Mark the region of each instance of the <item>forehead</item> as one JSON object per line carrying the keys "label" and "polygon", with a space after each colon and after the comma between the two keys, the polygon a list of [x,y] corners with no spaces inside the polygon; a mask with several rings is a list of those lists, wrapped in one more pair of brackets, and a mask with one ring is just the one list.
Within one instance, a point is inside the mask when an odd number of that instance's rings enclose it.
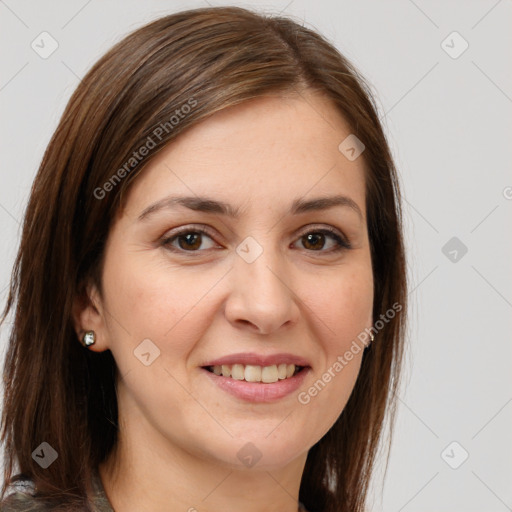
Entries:
{"label": "forehead", "polygon": [[236,206],[245,205],[249,208],[263,208],[281,203],[287,203],[292,198],[341,193],[350,195],[364,211],[365,168],[363,157],[351,161],[339,150],[339,146],[351,133],[350,127],[331,101],[317,94],[304,93],[297,95],[260,97],[220,111],[186,130],[157,155],[134,182],[126,206],[133,214],[149,202],[169,194],[208,195]]}

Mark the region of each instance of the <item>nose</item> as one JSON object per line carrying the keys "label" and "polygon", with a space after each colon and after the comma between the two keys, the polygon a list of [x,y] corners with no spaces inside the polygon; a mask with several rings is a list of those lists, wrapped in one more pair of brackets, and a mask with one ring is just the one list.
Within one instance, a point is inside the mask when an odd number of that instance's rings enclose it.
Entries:
{"label": "nose", "polygon": [[265,248],[261,254],[253,261],[249,263],[241,257],[236,256],[234,266],[230,273],[231,285],[231,290],[226,302],[225,314],[229,322],[237,328],[245,327],[260,334],[269,334],[285,326],[289,328],[296,323],[299,318],[300,312],[297,296],[294,292],[290,276],[290,268],[284,260],[275,251]]}

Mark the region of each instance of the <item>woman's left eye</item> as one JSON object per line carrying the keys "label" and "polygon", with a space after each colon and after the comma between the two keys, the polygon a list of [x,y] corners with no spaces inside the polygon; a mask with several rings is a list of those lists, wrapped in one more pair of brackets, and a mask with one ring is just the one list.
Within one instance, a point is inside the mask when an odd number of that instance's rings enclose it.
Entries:
{"label": "woman's left eye", "polygon": [[[325,228],[311,230],[298,237],[302,242],[302,246],[309,251],[316,252],[337,252],[342,250],[351,248],[350,242],[342,237],[337,231]],[[198,252],[202,245],[202,239],[205,237],[213,241],[209,233],[205,229],[199,228],[194,229],[188,228],[162,239],[161,244],[172,251],[177,252]],[[327,250],[322,250],[325,245],[325,241],[329,238],[334,241],[333,247]],[[216,244],[212,243],[207,249],[212,247]],[[178,248],[174,243],[178,242]]]}
{"label": "woman's left eye", "polygon": [[319,244],[323,246],[325,242],[326,237],[334,240],[334,247],[327,251],[319,251],[322,252],[337,252],[342,250],[351,248],[350,242],[344,238],[335,231],[327,228],[323,228],[310,231],[307,232],[300,237],[300,240],[305,240],[303,246],[317,247]]}

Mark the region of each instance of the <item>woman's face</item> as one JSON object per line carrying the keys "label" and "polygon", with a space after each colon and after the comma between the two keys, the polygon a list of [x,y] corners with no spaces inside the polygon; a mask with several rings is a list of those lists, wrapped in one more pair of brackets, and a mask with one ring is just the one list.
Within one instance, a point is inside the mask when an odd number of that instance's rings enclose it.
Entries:
{"label": "woman's face", "polygon": [[[299,97],[264,97],[226,109],[186,131],[153,160],[134,183],[127,198],[126,207],[115,222],[108,239],[102,276],[104,293],[101,298],[92,290],[97,307],[82,311],[81,327],[96,330],[97,342],[91,350],[111,350],[119,369],[118,394],[121,435],[141,440],[139,449],[165,459],[179,452],[234,467],[256,464],[263,468],[281,467],[300,457],[328,431],[343,410],[358,376],[363,349],[348,360],[344,357],[359,334],[372,324],[373,278],[365,212],[365,184],[363,158],[349,159],[337,148],[352,132],[329,101],[310,94]],[[310,200],[343,196],[348,199],[325,209]],[[305,367],[292,378],[283,378],[293,365]],[[190,198],[180,203],[169,198]]]}

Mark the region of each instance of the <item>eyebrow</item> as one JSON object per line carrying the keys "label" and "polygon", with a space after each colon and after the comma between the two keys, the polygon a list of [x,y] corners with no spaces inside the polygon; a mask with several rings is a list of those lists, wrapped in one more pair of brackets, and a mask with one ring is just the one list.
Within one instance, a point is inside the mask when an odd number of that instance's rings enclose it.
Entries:
{"label": "eyebrow", "polygon": [[[202,196],[170,196],[158,201],[144,209],[137,219],[143,221],[156,212],[165,209],[171,209],[175,206],[183,206],[194,211],[223,215],[236,219],[240,217],[241,212],[240,208],[236,208],[231,205],[224,202],[215,200],[211,198]],[[308,212],[325,210],[335,207],[348,207],[357,213],[362,221],[363,217],[361,210],[355,201],[346,196],[340,195],[320,197],[307,200],[302,198],[294,200],[287,214],[295,215]]]}

